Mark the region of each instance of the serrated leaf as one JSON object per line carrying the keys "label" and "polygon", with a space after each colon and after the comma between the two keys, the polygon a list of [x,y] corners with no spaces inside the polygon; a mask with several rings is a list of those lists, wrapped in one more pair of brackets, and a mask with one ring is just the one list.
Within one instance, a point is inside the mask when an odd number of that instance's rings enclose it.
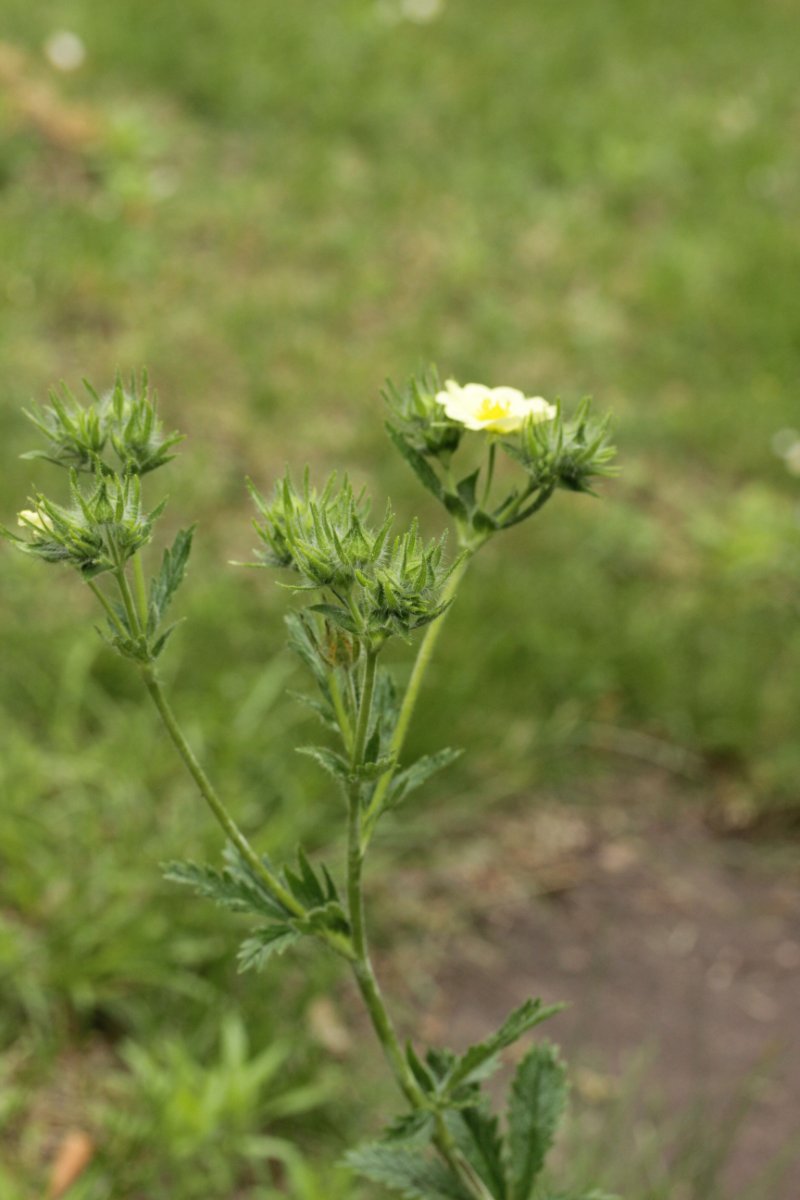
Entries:
{"label": "serrated leaf", "polygon": [[431,1048],[426,1052],[425,1062],[437,1082],[444,1080],[457,1061],[457,1056],[447,1048]]}
{"label": "serrated leaf", "polygon": [[386,428],[393,443],[415,473],[422,484],[438,501],[445,503],[445,494],[441,482],[428,462],[407,440],[401,433],[388,423]]}
{"label": "serrated leaf", "polygon": [[336,732],[339,728],[336,722],[332,706],[326,701],[320,700],[289,688],[287,695],[298,703],[312,711],[318,716],[325,727]]}
{"label": "serrated leaf", "polygon": [[220,871],[207,865],[190,862],[175,862],[164,865],[165,879],[191,887],[200,894],[233,911],[254,913],[282,919],[287,915],[287,911],[246,872],[233,866],[227,866]]}
{"label": "serrated leaf", "polygon": [[404,1114],[394,1119],[384,1131],[384,1139],[388,1142],[399,1142],[412,1143],[416,1148],[425,1145],[432,1139],[435,1129],[435,1117],[432,1111],[423,1109]]}
{"label": "serrated leaf", "polygon": [[428,1068],[419,1058],[412,1043],[408,1041],[405,1048],[405,1054],[409,1067],[417,1082],[427,1094],[434,1093],[436,1086],[436,1080]]}
{"label": "serrated leaf", "polygon": [[430,778],[439,771],[445,768],[460,757],[463,751],[446,748],[430,755],[425,755],[409,766],[398,772],[393,782],[390,792],[387,807],[393,807],[401,803],[407,796],[420,787]]}
{"label": "serrated leaf", "polygon": [[318,612],[325,616],[334,624],[352,634],[358,636],[359,632],[352,615],[347,609],[327,603],[321,603],[309,606],[309,611]]}
{"label": "serrated leaf", "polygon": [[260,971],[274,954],[280,955],[291,945],[300,939],[301,935],[297,930],[288,925],[275,925],[261,928],[254,931],[253,935],[242,943],[237,956],[240,973],[252,969]]}
{"label": "serrated leaf", "polygon": [[380,723],[376,723],[366,743],[363,756],[364,763],[373,763],[380,757],[381,734]]}
{"label": "serrated leaf", "polygon": [[350,765],[343,757],[326,747],[316,746],[305,746],[297,748],[296,752],[313,759],[330,775],[338,782],[346,785],[350,778]]}
{"label": "serrated leaf", "polygon": [[172,546],[164,551],[160,570],[151,582],[149,599],[148,633],[155,633],[174,596],[184,579],[191,550],[195,526],[177,532]]}
{"label": "serrated leaf", "polygon": [[304,933],[311,934],[321,934],[329,932],[349,933],[350,928],[347,916],[342,906],[338,901],[332,900],[309,910],[303,918],[295,918],[293,922],[295,928]]}
{"label": "serrated leaf", "polygon": [[567,1094],[566,1073],[556,1048],[548,1042],[533,1046],[520,1064],[512,1082],[508,1114],[510,1200],[530,1200],[534,1183],[543,1165],[565,1107]]}
{"label": "serrated leaf", "polygon": [[373,1182],[381,1183],[398,1192],[409,1200],[470,1200],[469,1194],[454,1174],[444,1165],[434,1161],[429,1161],[412,1151],[394,1148],[379,1142],[348,1153],[344,1161],[349,1167]]}
{"label": "serrated leaf", "polygon": [[483,1042],[472,1046],[458,1058],[446,1082],[446,1089],[450,1094],[462,1085],[482,1078],[491,1071],[497,1056],[501,1051],[516,1042],[523,1034],[560,1011],[564,1005],[542,1006],[541,999],[528,999],[510,1014],[501,1027]]}
{"label": "serrated leaf", "polygon": [[388,755],[377,759],[376,761],[363,763],[353,769],[352,774],[352,778],[361,781],[370,781],[378,778],[391,769],[395,761],[394,755]]}
{"label": "serrated leaf", "polygon": [[507,1183],[505,1174],[503,1140],[500,1133],[498,1119],[487,1108],[477,1105],[448,1115],[447,1122],[459,1148],[487,1186],[495,1200],[507,1200]]}

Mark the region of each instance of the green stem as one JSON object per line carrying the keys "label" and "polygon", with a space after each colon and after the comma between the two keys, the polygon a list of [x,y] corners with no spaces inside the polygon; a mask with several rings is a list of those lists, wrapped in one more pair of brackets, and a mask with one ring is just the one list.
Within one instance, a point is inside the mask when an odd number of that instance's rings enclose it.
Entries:
{"label": "green stem", "polygon": [[149,605],[148,602],[147,589],[143,565],[140,552],[133,557],[134,578],[139,612],[142,628],[147,630]]}
{"label": "green stem", "polygon": [[493,480],[496,457],[496,442],[492,439],[489,448],[487,471],[482,501],[482,506],[485,510],[488,502]]}
{"label": "green stem", "polygon": [[[367,934],[362,881],[364,856],[362,845],[360,784],[355,780],[348,790],[348,825],[347,892],[352,944],[355,956],[352,966],[355,979],[377,1037],[399,1087],[414,1111],[427,1108],[426,1098],[410,1068],[385,1003],[371,962]],[[441,1155],[477,1200],[491,1200],[491,1196],[456,1146],[442,1115],[437,1113],[434,1142]],[[369,650],[367,655],[351,763],[354,769],[363,764],[363,757],[368,733],[376,673],[377,651]]]}
{"label": "green stem", "polygon": [[423,1105],[424,1097],[411,1072],[382,997],[370,958],[367,939],[362,882],[363,856],[360,849],[360,801],[358,785],[351,787],[349,807],[347,880],[348,907],[353,947],[356,957],[352,965],[355,978],[375,1031],[397,1082],[410,1104],[416,1109]]}
{"label": "green stem", "polygon": [[295,916],[305,916],[305,909],[280,882],[258,856],[227,810],[190,747],[179,725],[152,666],[148,665],[141,668],[144,683],[157,709],[168,734],[203,797],[228,838],[252,871],[263,883],[274,898]]}
{"label": "green stem", "polygon": [[128,632],[124,627],[117,614],[110,602],[98,585],[91,579],[86,581],[90,589],[101,603],[109,619],[112,624],[123,638],[127,638]]}
{"label": "green stem", "polygon": [[[423,1092],[412,1074],[382,995],[370,958],[366,932],[363,895],[361,883],[363,856],[360,850],[359,803],[356,788],[350,804],[348,863],[348,902],[353,946],[357,957],[352,966],[355,979],[377,1037],[398,1085],[413,1110],[418,1111],[429,1107]],[[458,1149],[441,1113],[437,1113],[434,1143],[444,1159],[477,1200],[492,1200],[491,1195]]]}
{"label": "green stem", "polygon": [[[394,759],[394,765],[379,779],[364,818],[362,849],[366,847],[394,776],[425,675],[429,665],[449,608],[428,627],[422,639],[400,710],[390,745],[390,752]],[[442,595],[443,602],[448,603],[453,600],[474,551],[469,549],[465,555],[452,572]]]}
{"label": "green stem", "polygon": [[333,707],[341,733],[346,752],[352,755],[353,745],[353,729],[345,706],[335,667],[330,673],[328,681]]}
{"label": "green stem", "polygon": [[366,655],[366,660],[358,718],[353,745],[351,762],[354,767],[360,766],[363,762],[363,757],[368,734],[376,674],[378,652],[373,649],[368,649]]}
{"label": "green stem", "polygon": [[131,633],[141,635],[142,631],[135,605],[125,571],[124,564],[119,564],[114,572],[129,624]]}
{"label": "green stem", "polygon": [[[424,1103],[424,1097],[410,1070],[382,997],[369,955],[362,886],[363,853],[361,846],[361,786],[355,779],[348,790],[347,894],[352,943],[356,958],[353,964],[354,975],[374,1028],[398,1084],[411,1105],[416,1109]],[[351,763],[354,769],[362,764],[372,704],[378,652],[369,649],[367,655]]]}

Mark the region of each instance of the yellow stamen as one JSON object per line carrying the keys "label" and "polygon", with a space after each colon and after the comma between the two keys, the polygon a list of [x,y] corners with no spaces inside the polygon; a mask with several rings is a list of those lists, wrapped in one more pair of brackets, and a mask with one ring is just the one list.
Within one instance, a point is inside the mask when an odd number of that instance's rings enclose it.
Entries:
{"label": "yellow stamen", "polygon": [[508,416],[509,406],[507,401],[500,401],[494,398],[488,397],[481,401],[476,414],[477,418],[482,421],[492,421],[501,419]]}

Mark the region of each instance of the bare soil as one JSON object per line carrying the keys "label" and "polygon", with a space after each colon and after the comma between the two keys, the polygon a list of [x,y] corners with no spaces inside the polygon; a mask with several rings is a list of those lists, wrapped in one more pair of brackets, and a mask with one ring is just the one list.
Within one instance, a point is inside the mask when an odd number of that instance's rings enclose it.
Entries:
{"label": "bare soil", "polygon": [[[428,1012],[424,1034],[430,1043],[460,1047],[480,1039],[529,994],[570,1005],[547,1029],[566,1051],[578,1095],[586,1105],[604,1105],[626,1086],[636,1052],[645,1046],[652,1054],[642,1090],[662,1097],[665,1126],[698,1101],[700,1118],[718,1124],[737,1097],[749,1093],[749,1108],[725,1172],[732,1199],[796,1138],[800,1158],[800,860],[791,846],[716,836],[703,821],[703,805],[687,804],[659,771],[618,782],[611,805],[606,795],[599,807],[536,800],[488,817],[479,835],[452,830],[430,866],[407,870],[391,899],[393,921],[405,917],[405,933],[381,965],[415,1010]],[[783,1179],[773,1200],[796,1200],[800,1194],[800,1160]]]}

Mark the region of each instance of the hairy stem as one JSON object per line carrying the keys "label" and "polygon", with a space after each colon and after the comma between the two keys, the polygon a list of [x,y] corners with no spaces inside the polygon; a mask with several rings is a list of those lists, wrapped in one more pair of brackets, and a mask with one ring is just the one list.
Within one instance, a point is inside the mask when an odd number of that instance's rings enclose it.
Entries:
{"label": "hairy stem", "polygon": [[[362,850],[368,842],[397,768],[408,730],[426,672],[430,662],[449,607],[445,612],[428,626],[421,642],[400,710],[390,745],[390,752],[394,759],[394,765],[378,781],[364,818],[362,836]],[[442,595],[443,602],[448,603],[453,600],[474,551],[469,550],[452,572]]]}
{"label": "hairy stem", "polygon": [[190,747],[179,725],[152,666],[148,665],[141,668],[143,680],[173,743],[203,797],[228,838],[253,872],[263,883],[276,900],[295,916],[304,916],[305,909],[280,882],[258,856],[231,816]]}
{"label": "hairy stem", "polygon": [[148,615],[148,602],[147,589],[141,553],[137,553],[133,559],[134,578],[136,589],[136,594],[140,619],[143,630],[147,629]]}
{"label": "hairy stem", "polygon": [[128,633],[107,597],[101,589],[91,578],[87,583],[90,589],[100,602],[106,613],[111,623],[123,638],[127,638]]}
{"label": "hairy stem", "polygon": [[[426,1099],[410,1068],[384,1000],[371,961],[367,936],[362,879],[364,855],[362,844],[360,783],[355,778],[349,788],[348,805],[347,897],[352,943],[356,958],[352,965],[355,979],[377,1037],[397,1083],[413,1110],[428,1108]],[[441,1114],[437,1114],[434,1142],[439,1152],[475,1200],[491,1200],[491,1195],[458,1149]],[[354,770],[362,764],[369,727],[376,671],[377,652],[368,651],[351,762]]]}
{"label": "hairy stem", "polygon": [[127,578],[124,563],[119,563],[114,572],[129,625],[131,633],[141,635],[142,629],[139,618]]}
{"label": "hairy stem", "polygon": [[333,706],[346,752],[352,755],[353,745],[353,731],[335,669],[334,667],[330,673],[328,682]]}
{"label": "hairy stem", "polygon": [[363,763],[364,751],[368,735],[377,666],[377,650],[371,649],[366,652],[366,659],[358,717],[352,751],[352,764],[354,768],[359,766]]}

